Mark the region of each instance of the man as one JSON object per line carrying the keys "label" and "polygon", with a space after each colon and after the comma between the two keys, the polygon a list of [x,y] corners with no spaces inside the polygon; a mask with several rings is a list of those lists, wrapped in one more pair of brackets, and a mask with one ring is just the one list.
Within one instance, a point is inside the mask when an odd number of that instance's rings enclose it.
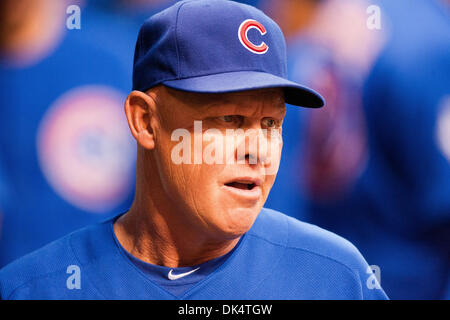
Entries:
{"label": "man", "polygon": [[137,141],[137,176],[135,200],[128,212],[104,223],[77,231],[11,264],[0,271],[0,292],[3,299],[387,299],[366,262],[354,246],[334,234],[262,207],[274,182],[280,159],[282,142],[281,131],[286,103],[308,107],[322,107],[323,99],[313,91],[286,79],[285,43],[281,30],[271,19],[255,8],[234,2],[221,0],[195,0],[180,2],[147,20],[141,28],[136,45],[132,91],[124,104],[131,133]]}

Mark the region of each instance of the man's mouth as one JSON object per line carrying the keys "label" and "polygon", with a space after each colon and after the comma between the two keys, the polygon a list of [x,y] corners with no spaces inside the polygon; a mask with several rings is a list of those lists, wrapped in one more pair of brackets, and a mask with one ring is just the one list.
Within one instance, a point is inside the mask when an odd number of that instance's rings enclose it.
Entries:
{"label": "man's mouth", "polygon": [[247,177],[243,178],[237,178],[223,184],[224,190],[237,199],[254,202],[259,200],[262,195],[261,184],[262,179],[256,178],[250,178]]}
{"label": "man's mouth", "polygon": [[231,187],[246,190],[252,190],[256,185],[256,183],[250,182],[244,182],[235,181],[227,183],[224,185]]}

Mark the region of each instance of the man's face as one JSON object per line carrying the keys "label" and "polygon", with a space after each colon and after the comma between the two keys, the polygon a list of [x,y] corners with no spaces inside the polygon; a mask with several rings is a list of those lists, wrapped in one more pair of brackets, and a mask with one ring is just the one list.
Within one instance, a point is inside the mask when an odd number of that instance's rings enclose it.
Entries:
{"label": "man's face", "polygon": [[155,146],[154,155],[157,168],[163,187],[162,191],[182,216],[177,217],[179,221],[211,236],[233,238],[242,235],[250,228],[265,202],[276,177],[280,160],[282,144],[281,127],[286,112],[282,89],[267,89],[221,94],[193,94],[160,87],[157,99],[158,124],[155,133]]}

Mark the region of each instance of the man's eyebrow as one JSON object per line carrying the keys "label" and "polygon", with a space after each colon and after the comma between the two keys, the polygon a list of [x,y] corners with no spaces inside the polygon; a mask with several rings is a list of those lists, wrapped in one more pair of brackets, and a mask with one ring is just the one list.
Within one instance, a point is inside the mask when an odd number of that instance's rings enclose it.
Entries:
{"label": "man's eyebrow", "polygon": [[[205,103],[206,104],[201,105],[201,110],[202,112],[206,112],[215,111],[214,107],[215,108],[220,107],[237,107],[237,104],[234,103],[227,99],[218,99],[218,100]],[[221,109],[217,109],[218,112]]]}
{"label": "man's eyebrow", "polygon": [[[224,107],[228,108],[226,109],[237,108],[236,110],[239,110],[239,103],[233,98],[225,95],[215,94],[208,94],[207,98],[206,98],[202,101],[198,101],[198,106],[197,110],[203,113],[214,111],[215,107],[222,107],[216,111],[218,112],[228,112],[223,110]],[[274,101],[271,104],[279,106],[279,111],[275,112],[282,114],[286,113],[286,104],[285,100],[284,95],[272,100]]]}

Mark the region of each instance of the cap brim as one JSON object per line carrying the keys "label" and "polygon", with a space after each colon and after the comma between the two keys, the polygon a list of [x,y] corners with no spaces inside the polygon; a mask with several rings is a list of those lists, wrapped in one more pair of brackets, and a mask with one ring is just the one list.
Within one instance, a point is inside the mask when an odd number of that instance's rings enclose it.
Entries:
{"label": "cap brim", "polygon": [[165,81],[162,84],[168,87],[179,90],[197,93],[222,93],[269,88],[283,88],[285,93],[285,100],[288,104],[311,108],[319,108],[326,104],[324,100],[318,93],[311,89],[280,77],[268,73],[253,71],[239,71],[237,72],[230,72],[175,80]]}

